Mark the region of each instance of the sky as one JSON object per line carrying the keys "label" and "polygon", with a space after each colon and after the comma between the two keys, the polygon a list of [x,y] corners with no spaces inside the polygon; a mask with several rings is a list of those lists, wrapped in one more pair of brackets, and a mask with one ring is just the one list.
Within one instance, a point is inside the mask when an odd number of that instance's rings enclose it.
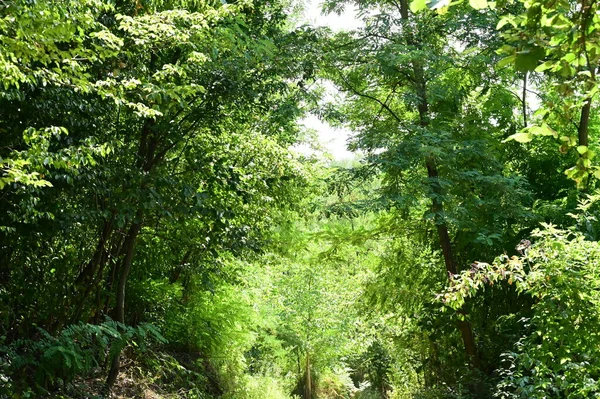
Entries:
{"label": "sky", "polygon": [[360,26],[360,20],[356,18],[356,10],[350,6],[346,7],[345,11],[340,16],[334,13],[327,15],[322,15],[321,10],[321,0],[307,0],[307,5],[304,14],[305,23],[308,23],[315,26],[326,26],[335,31],[354,29]]}
{"label": "sky", "polygon": [[[317,132],[320,143],[335,160],[353,159],[358,155],[351,152],[346,149],[346,142],[352,133],[348,129],[340,128],[334,128],[313,115],[309,115],[300,122],[307,128]],[[309,24],[315,26],[324,26],[328,27],[334,31],[338,31],[346,29],[354,29],[361,26],[361,20],[356,17],[358,11],[349,5],[341,16],[334,13],[327,15],[322,15],[321,10],[321,4],[322,0],[306,0],[307,4],[303,14],[303,18],[300,18],[299,24]],[[530,111],[534,111],[540,107],[540,101],[536,96],[527,92],[526,100]],[[297,151],[306,154],[314,153],[307,144],[293,148]],[[333,97],[336,93],[335,87],[331,84],[325,83],[327,93],[326,96]],[[531,81],[528,85],[532,86]]]}
{"label": "sky", "polygon": [[[334,160],[352,159],[356,155],[346,149],[346,143],[351,134],[349,130],[341,128],[334,128],[313,115],[310,115],[302,120],[302,124],[308,129],[316,131],[321,145],[332,155]],[[330,28],[334,31],[338,31],[344,29],[352,29],[357,27],[361,24],[356,17],[355,12],[351,7],[347,9],[341,15],[331,14],[325,16],[321,14],[321,0],[308,0],[304,15],[304,19],[300,21],[303,24],[310,24],[314,26],[326,26]],[[301,153],[310,153],[311,151],[307,145],[304,145],[294,148]],[[332,85],[328,90],[335,90]]]}

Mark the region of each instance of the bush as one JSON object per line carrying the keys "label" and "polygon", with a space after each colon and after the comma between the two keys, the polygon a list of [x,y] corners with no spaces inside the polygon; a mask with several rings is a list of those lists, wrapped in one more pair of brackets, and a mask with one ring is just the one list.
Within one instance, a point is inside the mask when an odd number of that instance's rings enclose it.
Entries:
{"label": "bush", "polygon": [[555,229],[552,225],[546,225],[544,230],[535,232],[533,236],[538,241],[531,247],[529,241],[523,241],[518,248],[523,256],[500,256],[493,264],[477,263],[469,270],[456,277],[442,296],[445,303],[458,309],[467,298],[486,286],[502,282],[515,285],[518,292],[533,298],[532,316],[519,318],[524,323],[526,333],[515,342],[513,351],[505,354],[503,368],[499,370],[502,380],[497,389],[497,397],[539,399],[550,397],[587,398],[600,396],[600,335],[597,330],[600,323],[600,245],[595,241],[587,241],[582,234]]}

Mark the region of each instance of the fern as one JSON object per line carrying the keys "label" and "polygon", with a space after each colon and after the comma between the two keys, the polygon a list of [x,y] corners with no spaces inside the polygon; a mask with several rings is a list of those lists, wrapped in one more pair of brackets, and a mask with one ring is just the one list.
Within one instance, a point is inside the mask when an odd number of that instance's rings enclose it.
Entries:
{"label": "fern", "polygon": [[142,324],[136,327],[128,326],[109,319],[98,325],[82,323],[74,324],[67,327],[54,336],[42,329],[38,329],[40,338],[36,340],[17,339],[8,345],[0,345],[0,377],[10,381],[20,381],[23,386],[32,386],[40,393],[54,390],[59,387],[71,383],[75,377],[88,375],[95,371],[109,359],[121,350],[129,346],[133,347],[140,351],[145,351],[149,343],[167,343],[157,328],[149,324]]}

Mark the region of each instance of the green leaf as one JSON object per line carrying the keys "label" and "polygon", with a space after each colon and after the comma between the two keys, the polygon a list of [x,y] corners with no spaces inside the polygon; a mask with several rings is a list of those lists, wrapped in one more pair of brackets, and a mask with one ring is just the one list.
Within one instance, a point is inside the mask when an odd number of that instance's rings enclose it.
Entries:
{"label": "green leaf", "polygon": [[588,149],[587,146],[584,146],[582,145],[577,147],[577,152],[582,155],[587,152]]}
{"label": "green leaf", "polygon": [[562,57],[562,61],[563,60],[569,63],[574,61],[577,57],[576,54],[572,53],[568,53]]}
{"label": "green leaf", "polygon": [[545,49],[541,47],[537,46],[533,46],[532,48],[516,53],[515,66],[518,71],[534,71],[538,65],[539,61],[545,57]]}
{"label": "green leaf", "polygon": [[540,126],[534,126],[528,129],[528,131],[534,135],[549,136],[553,136],[554,138],[558,138],[558,133],[547,125],[545,124],[544,124]]}
{"label": "green leaf", "polygon": [[521,133],[517,133],[510,136],[505,140],[502,142],[507,142],[511,140],[514,140],[520,143],[526,143],[532,141],[533,137],[532,133],[526,132],[519,132]]}
{"label": "green leaf", "polygon": [[410,8],[413,13],[416,13],[426,8],[427,8],[427,0],[413,0],[410,5]]}
{"label": "green leaf", "polygon": [[547,61],[542,64],[536,67],[535,70],[537,72],[542,72],[554,66],[556,64],[552,61]]}
{"label": "green leaf", "polygon": [[497,63],[497,67],[501,68],[507,65],[511,64],[515,62],[516,56],[514,55],[512,55],[502,59]]}
{"label": "green leaf", "polygon": [[488,3],[487,0],[469,0],[469,4],[475,9],[483,9],[488,7]]}
{"label": "green leaf", "polygon": [[515,26],[514,20],[514,16],[506,16],[502,18],[501,18],[496,27],[496,30],[498,30],[505,26],[505,25],[510,24],[513,26]]}

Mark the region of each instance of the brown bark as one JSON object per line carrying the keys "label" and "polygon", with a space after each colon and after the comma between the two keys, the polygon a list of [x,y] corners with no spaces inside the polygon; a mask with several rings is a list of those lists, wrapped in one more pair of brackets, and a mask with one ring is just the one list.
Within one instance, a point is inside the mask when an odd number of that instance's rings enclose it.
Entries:
{"label": "brown bark", "polygon": [[[140,204],[134,219],[126,235],[121,252],[124,254],[121,262],[119,279],[117,283],[116,302],[114,313],[114,320],[121,323],[125,322],[125,293],[127,280],[131,269],[135,245],[138,236],[142,226],[144,214]],[[144,125],[141,133],[137,156],[136,164],[137,168],[146,174],[151,171],[158,161],[165,155],[166,151],[156,154],[160,139],[158,135],[151,127],[156,123],[149,119]],[[104,392],[109,393],[117,378],[120,367],[120,350],[112,359],[110,369],[105,383]],[[147,182],[144,177],[140,187],[142,190],[146,188]]]}
{"label": "brown bark", "polygon": [[310,356],[308,352],[306,353],[305,372],[305,380],[304,399],[312,399],[312,384],[311,371]]}
{"label": "brown bark", "polygon": [[[142,216],[141,211],[138,211],[135,220],[130,227],[125,240],[124,247],[125,253],[121,265],[121,272],[117,286],[117,294],[114,318],[116,322],[124,323],[125,298],[126,282],[131,268],[136,240],[142,225],[141,218]],[[119,372],[120,364],[120,351],[112,358],[111,367],[106,382],[105,389],[108,393],[116,381]]]}
{"label": "brown bark", "polygon": [[[596,82],[596,74],[598,66],[589,61],[590,60],[587,48],[587,35],[588,27],[594,16],[594,8],[592,4],[588,4],[585,0],[582,0],[581,5],[581,11],[580,29],[581,35],[579,38],[581,44],[583,48],[583,53],[586,60],[586,67],[590,74],[591,81]],[[588,97],[582,107],[578,129],[578,146],[589,146],[589,123],[592,98]],[[587,157],[587,153],[582,156]]]}
{"label": "brown bark", "polygon": [[[435,222],[438,234],[439,243],[443,254],[446,268],[449,278],[458,273],[458,271],[453,254],[452,247],[447,225],[445,222],[443,215],[444,210],[443,203],[438,199],[441,193],[438,178],[437,166],[432,158],[427,158],[426,163],[430,184],[435,195],[432,201],[432,210],[435,215]],[[459,320],[457,324],[463,341],[466,356],[472,366],[479,369],[480,363],[478,356],[474,337],[470,323],[465,320]],[[458,312],[463,319],[467,313],[461,308]]]}
{"label": "brown bark", "polygon": [[83,314],[85,302],[90,294],[100,281],[106,264],[108,260],[107,244],[113,232],[114,213],[110,220],[104,222],[99,241],[93,257],[79,276],[75,283],[76,287],[83,287],[84,290],[77,303],[76,309],[71,318],[71,323],[77,322]]}
{"label": "brown bark", "polygon": [[589,132],[589,124],[591,105],[591,100],[592,99],[588,98],[583,106],[581,111],[580,120],[578,128],[578,146],[589,146],[588,130]]}
{"label": "brown bark", "polygon": [[[109,293],[112,290],[117,279],[117,275],[119,270],[119,263],[118,261],[123,250],[125,240],[123,232],[120,230],[118,230],[118,235],[119,239],[114,242],[111,249],[109,256],[109,260],[112,265],[111,270],[106,282],[106,288]],[[104,306],[102,310],[103,314],[109,314],[111,296],[107,295],[104,301]],[[98,318],[101,315],[97,315]]]}
{"label": "brown bark", "polygon": [[92,277],[95,273],[98,266],[101,261],[106,245],[112,231],[114,216],[111,219],[104,222],[101,231],[99,240],[92,258],[86,265],[80,273],[77,278],[75,282],[75,286],[84,286],[90,281]]}
{"label": "brown bark", "polygon": [[451,243],[447,226],[444,219],[443,214],[444,210],[443,203],[438,199],[441,192],[438,180],[438,173],[437,166],[433,158],[429,157],[426,161],[426,168],[427,168],[430,185],[435,196],[432,200],[432,211],[435,216],[435,223],[447,271],[451,275],[457,274],[457,268],[453,257]]}
{"label": "brown bark", "polygon": [[[70,288],[71,299],[61,311],[56,313],[60,315],[51,323],[50,332],[60,331],[67,322],[74,323],[80,320],[87,298],[97,283],[99,273],[101,274],[106,260],[105,253],[106,244],[110,237],[113,231],[113,227],[114,215],[110,220],[106,220],[103,224],[97,244],[91,259],[83,265],[74,283]],[[73,306],[75,310],[71,313]]]}
{"label": "brown bark", "polygon": [[[427,157],[425,161],[429,180],[429,184],[433,194],[432,203],[432,210],[435,216],[435,221],[439,242],[444,258],[446,269],[450,278],[458,272],[453,252],[447,224],[444,217],[444,204],[440,199],[442,195],[442,191],[439,182],[439,175],[436,163],[434,157]],[[419,97],[419,102],[417,106],[419,117],[419,123],[421,127],[426,128],[429,124],[429,106],[427,96],[427,85],[423,65],[418,59],[412,62],[415,90]],[[470,364],[475,368],[480,368],[480,362],[478,356],[474,337],[470,323],[465,320],[459,320],[457,324],[463,341],[466,356]],[[404,21],[408,21],[409,17],[407,0],[400,0],[400,7],[401,16]],[[411,32],[407,31],[407,43],[419,47]],[[458,312],[462,319],[467,313],[461,308]]]}

